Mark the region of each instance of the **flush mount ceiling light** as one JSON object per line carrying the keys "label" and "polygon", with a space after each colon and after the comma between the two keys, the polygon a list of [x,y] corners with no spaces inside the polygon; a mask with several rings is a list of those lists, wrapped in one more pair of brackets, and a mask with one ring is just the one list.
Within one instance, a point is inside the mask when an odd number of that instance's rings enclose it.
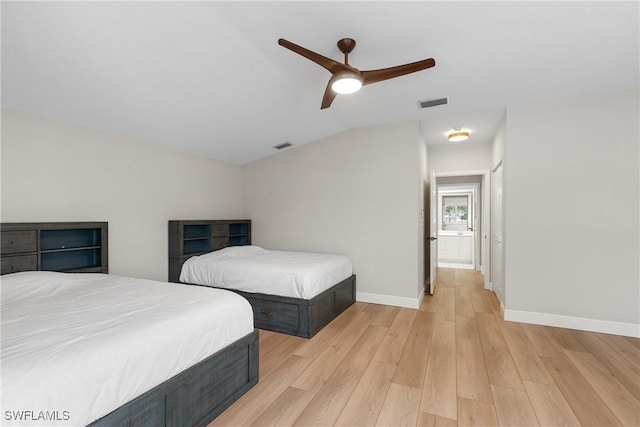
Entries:
{"label": "flush mount ceiling light", "polygon": [[340,71],[334,75],[331,85],[332,90],[338,94],[349,94],[357,92],[362,87],[363,81],[362,77],[357,73],[350,71]]}
{"label": "flush mount ceiling light", "polygon": [[455,129],[447,133],[448,140],[451,142],[460,142],[464,141],[468,139],[470,134],[468,130],[464,129],[457,128],[453,128]]}

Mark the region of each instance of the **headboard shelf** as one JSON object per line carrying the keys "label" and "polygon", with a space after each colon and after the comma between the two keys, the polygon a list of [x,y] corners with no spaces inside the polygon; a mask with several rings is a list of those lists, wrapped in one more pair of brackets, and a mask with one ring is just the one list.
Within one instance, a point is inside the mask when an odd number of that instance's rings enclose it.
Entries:
{"label": "headboard shelf", "polygon": [[251,245],[251,220],[172,220],[168,222],[169,246],[169,281],[178,282],[182,266],[188,257],[199,255],[231,246]]}
{"label": "headboard shelf", "polygon": [[2,238],[1,253],[1,274],[5,274],[23,271],[36,271],[85,272],[108,273],[108,222],[49,222],[45,223],[0,223],[0,233]]}

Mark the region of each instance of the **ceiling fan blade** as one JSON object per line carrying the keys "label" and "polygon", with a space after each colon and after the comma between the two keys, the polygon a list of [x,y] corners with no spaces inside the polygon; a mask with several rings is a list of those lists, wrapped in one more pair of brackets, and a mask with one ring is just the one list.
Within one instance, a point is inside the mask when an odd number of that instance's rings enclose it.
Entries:
{"label": "ceiling fan blade", "polygon": [[321,110],[329,107],[335,98],[337,94],[332,90],[331,85],[332,81],[330,80],[327,85],[323,97],[321,106]]}
{"label": "ceiling fan blade", "polygon": [[361,73],[363,80],[363,85],[374,83],[386,80],[430,68],[435,66],[435,60],[432,58],[398,66],[375,70],[363,71]]}
{"label": "ceiling fan blade", "polygon": [[326,69],[332,73],[345,69],[345,65],[332,59],[323,56],[282,38],[278,40],[278,44],[316,63]]}

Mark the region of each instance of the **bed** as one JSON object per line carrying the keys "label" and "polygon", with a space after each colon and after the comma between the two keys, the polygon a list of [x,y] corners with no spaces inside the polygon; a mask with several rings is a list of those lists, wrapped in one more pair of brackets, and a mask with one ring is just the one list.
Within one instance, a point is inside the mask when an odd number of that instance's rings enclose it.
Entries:
{"label": "bed", "polygon": [[[169,279],[185,283],[229,289],[243,296],[252,304],[255,327],[293,335],[310,338],[355,302],[355,277],[350,259],[339,255],[267,250],[251,245],[250,220],[211,220],[207,221],[169,221]],[[241,224],[247,224],[243,229],[243,239],[235,239],[231,237]],[[198,242],[197,250],[189,252],[188,247],[195,247],[194,241]]]}
{"label": "bed", "polygon": [[[13,425],[168,426],[205,426],[258,382],[258,335],[253,323],[251,307],[245,299],[229,291],[98,273],[63,273],[51,271],[25,271],[2,275],[2,410],[4,422]],[[2,224],[3,244],[17,244],[15,237],[29,233],[13,233],[11,240],[4,237],[14,226]],[[42,249],[36,232],[36,255]],[[3,263],[8,259],[3,249]]]}

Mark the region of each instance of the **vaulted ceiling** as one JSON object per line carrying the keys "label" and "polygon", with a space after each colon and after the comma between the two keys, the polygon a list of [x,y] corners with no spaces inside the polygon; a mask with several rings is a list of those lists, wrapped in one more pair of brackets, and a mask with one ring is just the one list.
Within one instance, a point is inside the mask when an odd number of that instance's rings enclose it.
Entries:
{"label": "vaulted ceiling", "polygon": [[[466,127],[473,132],[469,144],[480,144],[489,141],[506,107],[621,91],[639,89],[639,2],[627,2],[457,2],[356,2],[193,2],[187,1],[95,2],[2,2],[2,107],[78,125],[120,136],[161,145],[241,165],[274,153],[273,146],[286,142],[299,145],[352,128],[410,120],[419,121],[427,144],[445,144],[445,132],[454,127]],[[335,43],[346,36],[358,41],[349,62],[358,69],[383,68],[432,57],[437,61],[434,68],[367,86],[354,95],[339,95],[328,110],[319,109],[329,72],[276,43],[282,37],[340,62],[343,58]],[[450,104],[419,110],[418,101],[447,97]]]}

